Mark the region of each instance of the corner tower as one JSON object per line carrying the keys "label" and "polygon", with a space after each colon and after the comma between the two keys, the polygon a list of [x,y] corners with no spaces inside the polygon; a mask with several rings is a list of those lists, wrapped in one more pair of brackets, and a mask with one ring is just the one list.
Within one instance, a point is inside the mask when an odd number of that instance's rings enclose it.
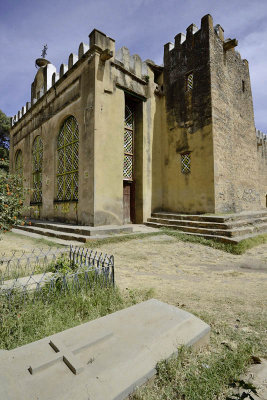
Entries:
{"label": "corner tower", "polygon": [[163,209],[175,212],[198,213],[250,210],[260,208],[258,191],[256,142],[252,99],[248,65],[233,48],[238,44],[235,39],[224,40],[224,31],[219,25],[213,26],[213,21],[210,15],[202,17],[200,30],[194,23],[187,28],[186,35],[179,33],[175,38],[175,43],[166,44],[164,50],[164,90],[166,98],[166,133],[163,139]]}

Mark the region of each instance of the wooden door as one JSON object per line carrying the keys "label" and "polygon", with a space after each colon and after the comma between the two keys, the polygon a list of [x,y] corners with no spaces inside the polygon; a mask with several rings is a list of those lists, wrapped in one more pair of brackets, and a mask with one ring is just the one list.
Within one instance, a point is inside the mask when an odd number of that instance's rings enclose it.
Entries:
{"label": "wooden door", "polygon": [[124,181],[123,184],[123,215],[124,223],[126,224],[135,222],[135,199],[134,186],[134,182]]}
{"label": "wooden door", "polygon": [[131,222],[130,216],[131,200],[130,192],[131,190],[131,186],[129,182],[125,181],[124,180],[123,189],[123,215],[124,223],[126,224]]}

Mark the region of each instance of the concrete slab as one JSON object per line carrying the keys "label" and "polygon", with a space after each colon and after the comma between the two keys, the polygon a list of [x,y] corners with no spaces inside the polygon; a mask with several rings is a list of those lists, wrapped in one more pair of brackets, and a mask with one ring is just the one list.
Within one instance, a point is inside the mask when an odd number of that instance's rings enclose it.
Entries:
{"label": "concrete slab", "polygon": [[70,244],[74,246],[81,246],[81,242],[79,242],[74,240],[68,241],[70,240],[65,240],[47,236],[31,232],[25,231],[21,229],[19,229],[13,228],[11,231],[16,234],[23,235],[27,237],[33,238],[36,239],[46,240],[50,242],[52,242],[65,246],[69,246]]}
{"label": "concrete slab", "polygon": [[45,273],[37,274],[24,277],[20,277],[20,278],[3,281],[3,282],[0,286],[0,291],[4,290],[5,291],[12,289],[25,290],[29,291],[34,290],[39,286],[39,287],[43,287],[51,278],[53,274],[54,273],[48,272]]}
{"label": "concrete slab", "polygon": [[177,351],[177,347],[182,344],[200,346],[208,341],[210,328],[207,324],[185,311],[153,299],[134,306],[62,332],[10,351],[0,352],[0,399],[11,400],[28,399],[37,400],[120,400],[124,399],[140,385],[144,383],[154,375],[156,363],[161,360],[169,357]]}

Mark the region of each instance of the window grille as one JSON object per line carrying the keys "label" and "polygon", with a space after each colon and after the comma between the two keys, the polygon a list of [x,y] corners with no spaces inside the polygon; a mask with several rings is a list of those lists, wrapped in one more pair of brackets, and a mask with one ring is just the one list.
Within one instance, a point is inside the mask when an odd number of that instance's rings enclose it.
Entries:
{"label": "window grille", "polygon": [[183,174],[187,174],[190,173],[191,169],[191,157],[189,153],[185,154],[181,154],[181,171]]}
{"label": "window grille", "polygon": [[193,73],[189,73],[186,77],[186,91],[190,91],[193,90]]}
{"label": "window grille", "polygon": [[40,136],[37,136],[34,141],[33,143],[32,152],[32,163],[33,185],[33,193],[32,198],[33,202],[42,202],[42,175],[43,153],[43,144],[42,140]]}
{"label": "window grille", "polygon": [[78,181],[79,159],[79,133],[78,124],[76,120],[73,116],[69,116],[64,122],[60,130],[57,141],[57,201],[65,201],[78,200]]}
{"label": "window grille", "polygon": [[22,152],[23,151],[19,150],[16,152],[15,163],[15,172],[19,177],[23,178],[23,159]]}
{"label": "window grille", "polygon": [[134,114],[132,109],[127,105],[126,105],[125,110],[125,114],[124,137],[124,157],[123,176],[125,180],[133,181],[133,162],[134,140]]}

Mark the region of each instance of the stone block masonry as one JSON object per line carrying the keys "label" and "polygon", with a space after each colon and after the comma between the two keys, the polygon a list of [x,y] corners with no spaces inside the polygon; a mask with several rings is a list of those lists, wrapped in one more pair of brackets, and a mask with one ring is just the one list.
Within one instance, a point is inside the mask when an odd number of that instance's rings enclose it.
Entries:
{"label": "stone block masonry", "polygon": [[[13,117],[10,139],[10,156],[11,170],[22,174],[27,192],[25,202],[29,217],[89,226],[114,225],[145,222],[156,211],[191,214],[254,211],[266,208],[267,178],[266,135],[255,131],[252,97],[248,64],[236,50],[238,42],[235,38],[225,38],[223,27],[218,24],[214,26],[212,17],[208,14],[202,18],[200,27],[192,23],[186,30],[186,34],[178,33],[174,39],[174,43],[167,43],[164,48],[164,66],[159,66],[150,60],[142,61],[138,55],[131,55],[127,48],[115,49],[115,40],[95,28],[89,35],[89,45],[82,42],[79,46],[77,54],[71,52],[66,63],[62,63],[58,71],[47,59],[37,59],[38,70],[31,87],[31,100]],[[33,150],[37,143],[42,144],[37,155]],[[130,124],[125,115],[130,112],[132,116]]]}

